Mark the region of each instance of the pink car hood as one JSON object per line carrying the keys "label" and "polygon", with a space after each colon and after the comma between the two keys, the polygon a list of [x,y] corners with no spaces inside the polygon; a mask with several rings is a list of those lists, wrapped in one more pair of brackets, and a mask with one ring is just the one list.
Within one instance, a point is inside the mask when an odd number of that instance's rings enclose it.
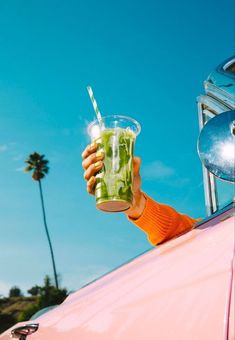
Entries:
{"label": "pink car hood", "polygon": [[[223,221],[217,221],[215,225],[210,221],[197,228],[146,253],[76,292],[71,295],[58,307],[35,320],[22,323],[39,323],[39,330],[27,337],[27,340],[63,340],[67,339],[74,340],[144,340],[170,340],[174,339],[185,340],[217,340],[234,339],[234,329],[231,325],[234,321],[234,312],[231,303],[233,272],[234,238],[234,217],[230,216]],[[1,340],[9,340],[10,329],[0,336]]]}

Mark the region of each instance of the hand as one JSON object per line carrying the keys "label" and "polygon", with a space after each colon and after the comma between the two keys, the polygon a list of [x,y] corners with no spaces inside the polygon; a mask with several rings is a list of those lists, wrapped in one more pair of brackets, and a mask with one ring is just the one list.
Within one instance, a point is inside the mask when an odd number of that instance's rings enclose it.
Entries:
{"label": "hand", "polygon": [[96,177],[95,176],[98,171],[100,171],[103,166],[103,162],[101,161],[104,159],[104,155],[101,151],[96,152],[98,147],[97,143],[92,143],[86,147],[82,154],[83,161],[82,162],[82,166],[85,171],[84,172],[84,178],[87,182],[87,192],[92,195],[94,195],[94,190],[96,181]]}
{"label": "hand", "polygon": [[140,217],[144,210],[146,202],[146,198],[141,190],[141,180],[140,171],[141,159],[138,157],[134,157],[133,160],[133,172],[134,176],[133,183],[133,200],[131,208],[130,208],[124,212],[129,217],[133,219],[136,219]]}
{"label": "hand", "polygon": [[[104,153],[97,151],[98,145],[93,143],[86,147],[82,154],[83,161],[82,162],[82,166],[84,170],[84,178],[87,182],[87,193],[94,195],[94,191],[96,180],[95,174],[102,168],[103,164],[102,160],[104,159]],[[133,172],[134,176],[133,183],[133,202],[131,208],[123,212],[131,218],[136,219],[140,217],[145,207],[146,201],[145,197],[141,190],[141,184],[140,169],[141,159],[138,157],[133,157]]]}

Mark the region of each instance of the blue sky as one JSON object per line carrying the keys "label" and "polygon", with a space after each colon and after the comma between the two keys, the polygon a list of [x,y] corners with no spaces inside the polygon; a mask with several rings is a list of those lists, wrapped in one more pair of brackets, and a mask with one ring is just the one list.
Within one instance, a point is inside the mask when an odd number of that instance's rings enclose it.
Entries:
{"label": "blue sky", "polygon": [[150,248],[144,233],[128,222],[122,213],[114,215],[97,211],[93,197],[87,194],[81,166],[81,152],[89,141],[86,132],[86,125],[95,117],[86,89],[87,84],[92,86],[102,114],[122,114],[131,116],[140,122],[142,129],[136,144],[136,154],[142,158],[142,172],[143,190],[158,201],[172,205],[177,209],[194,217],[205,216],[201,167],[196,148],[198,128],[196,97],[203,92],[203,82],[215,66],[234,53],[234,6],[232,0],[202,1],[136,1],[132,0],[108,1],[23,1],[5,0],[0,2],[0,168],[0,189],[1,234],[0,243],[0,294],[6,295],[10,286],[17,285],[25,291],[35,284],[41,284],[46,274],[52,275],[50,256],[44,231],[37,183],[32,181],[29,174],[23,173],[24,161],[31,152],[35,151],[45,154],[50,162],[50,173],[43,183],[48,223],[55,253],[57,269],[61,276],[61,285],[73,290]]}

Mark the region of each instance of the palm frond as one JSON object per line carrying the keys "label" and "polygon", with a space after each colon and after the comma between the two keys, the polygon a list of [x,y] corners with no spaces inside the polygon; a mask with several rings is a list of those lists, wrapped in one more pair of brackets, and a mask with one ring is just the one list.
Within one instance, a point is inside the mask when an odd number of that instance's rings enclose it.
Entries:
{"label": "palm frond", "polygon": [[33,170],[33,167],[31,165],[27,165],[29,166],[25,167],[24,172],[29,172]]}
{"label": "palm frond", "polygon": [[40,155],[39,153],[35,152],[33,152],[33,153],[29,155],[27,159],[25,161],[26,164],[28,164],[24,170],[27,172],[33,171],[33,173],[32,178],[37,181],[38,181],[45,177],[45,174],[48,174],[49,170],[49,166],[48,165],[49,161],[45,159],[45,155]]}

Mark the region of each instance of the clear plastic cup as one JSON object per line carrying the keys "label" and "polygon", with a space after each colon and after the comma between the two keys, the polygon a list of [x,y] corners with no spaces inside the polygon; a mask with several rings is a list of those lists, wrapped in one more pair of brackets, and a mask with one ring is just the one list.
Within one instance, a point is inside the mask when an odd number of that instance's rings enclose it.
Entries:
{"label": "clear plastic cup", "polygon": [[133,194],[133,160],[134,148],[136,137],[140,132],[141,128],[139,123],[135,120],[129,117],[117,115],[102,117],[102,125],[96,120],[90,123],[87,130],[92,142],[96,142],[98,145],[98,149],[104,153],[104,167],[97,173],[96,178],[95,196],[96,198],[96,207],[101,210],[109,212],[117,212],[124,211],[130,208],[132,204]]}

